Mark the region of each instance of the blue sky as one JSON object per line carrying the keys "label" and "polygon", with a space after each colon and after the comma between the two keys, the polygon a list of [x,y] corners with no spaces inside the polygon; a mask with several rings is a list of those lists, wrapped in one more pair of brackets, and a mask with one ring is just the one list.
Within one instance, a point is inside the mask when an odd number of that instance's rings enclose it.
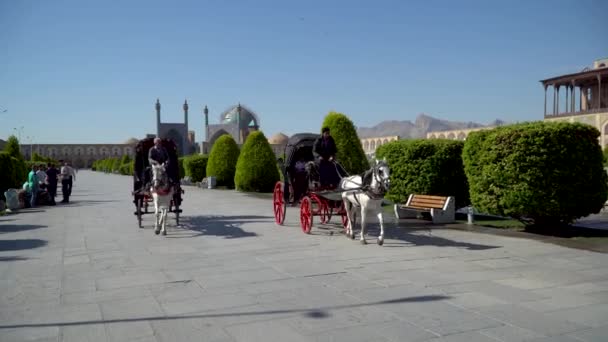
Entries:
{"label": "blue sky", "polygon": [[608,57],[607,20],[608,2],[600,0],[578,1],[329,1],[246,0],[220,1],[27,1],[18,1],[0,1],[0,112],[0,138],[4,139],[20,127],[23,143],[28,135],[33,143],[116,143],[155,132],[154,102],[160,97],[164,122],[181,122],[184,98],[190,103],[190,127],[196,131],[197,142],[204,139],[202,107],[209,105],[211,123],[217,123],[220,112],[239,101],[259,113],[264,134],[318,131],[325,114],[332,109],[349,115],[357,126],[371,126],[383,120],[413,120],[420,113],[451,120],[487,123],[497,118],[509,121],[542,120],[543,92],[539,79],[579,71],[600,57]]}

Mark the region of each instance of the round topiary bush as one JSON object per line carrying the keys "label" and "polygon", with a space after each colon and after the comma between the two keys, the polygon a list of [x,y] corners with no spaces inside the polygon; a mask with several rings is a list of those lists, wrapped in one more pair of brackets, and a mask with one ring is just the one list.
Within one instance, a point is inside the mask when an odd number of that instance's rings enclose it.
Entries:
{"label": "round topiary bush", "polygon": [[236,189],[240,191],[253,192],[272,192],[275,184],[280,178],[277,166],[275,155],[267,139],[261,131],[250,133],[242,148],[236,167],[235,182]]}
{"label": "round topiary bush", "polygon": [[355,128],[353,122],[344,114],[336,112],[329,112],[324,120],[322,127],[329,127],[331,135],[335,141],[337,149],[336,159],[344,168],[350,174],[355,174],[363,172],[369,168],[369,164],[364,152]]}
{"label": "round topiary bush", "polygon": [[463,154],[465,170],[470,186],[470,194],[472,203],[480,212],[516,218],[527,224],[542,227],[570,223],[577,219],[600,211],[608,196],[607,176],[603,166],[603,153],[598,143],[599,131],[595,128],[586,124],[562,122],[534,122],[501,127],[491,130],[471,133],[465,143]]}
{"label": "round topiary bush", "polygon": [[200,182],[206,175],[206,170],[208,162],[209,157],[205,155],[192,155],[184,158],[184,167],[186,176],[190,177],[192,182]]}
{"label": "round topiary bush", "polygon": [[416,139],[414,140],[402,140],[390,142],[379,147],[376,151],[377,158],[381,159],[385,158],[391,170],[391,186],[386,198],[397,203],[405,203],[411,193],[420,194],[446,196],[455,196],[457,209],[469,205],[469,191],[462,158],[463,142],[450,140],[436,139]]}
{"label": "round topiary bush", "polygon": [[207,165],[206,172],[207,177],[213,176],[216,177],[216,186],[225,186],[229,188],[234,188],[234,178],[238,159],[240,151],[238,146],[232,136],[225,134],[216,140],[212,147]]}

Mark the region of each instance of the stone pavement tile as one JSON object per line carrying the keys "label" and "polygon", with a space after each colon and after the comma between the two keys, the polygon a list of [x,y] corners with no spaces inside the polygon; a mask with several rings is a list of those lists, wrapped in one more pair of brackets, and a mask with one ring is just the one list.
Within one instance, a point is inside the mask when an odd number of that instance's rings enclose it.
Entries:
{"label": "stone pavement tile", "polygon": [[462,293],[449,294],[451,298],[446,301],[453,304],[459,307],[468,309],[494,305],[499,304],[507,304],[508,302],[495,297],[478,292],[466,292]]}
{"label": "stone pavement tile", "polygon": [[544,336],[551,336],[563,334],[587,328],[585,325],[570,322],[566,319],[548,314],[542,314],[520,306],[515,304],[507,304],[505,305],[496,305],[488,307],[484,307],[476,309],[479,314],[503,323],[530,330]]}
{"label": "stone pavement tile", "polygon": [[604,325],[599,327],[578,331],[573,333],[567,334],[584,342],[605,342],[608,338],[608,325]]}
{"label": "stone pavement tile", "polygon": [[501,325],[501,326],[478,330],[479,333],[489,337],[494,338],[499,341],[520,342],[524,342],[530,339],[544,337],[544,335],[538,333],[530,330],[510,325]]}
{"label": "stone pavement tile", "polygon": [[457,333],[430,339],[424,341],[426,342],[496,342],[497,340],[482,334],[476,331],[468,331],[466,332]]}
{"label": "stone pavement tile", "polygon": [[109,337],[106,331],[105,326],[102,321],[98,324],[75,325],[63,326],[62,325],[61,330],[62,342],[97,342],[108,341]]}
{"label": "stone pavement tile", "polygon": [[211,295],[208,294],[194,299],[190,299],[179,301],[163,302],[161,305],[164,311],[169,315],[176,315],[205,312],[217,309],[238,307],[251,305],[256,303],[254,296],[243,294],[238,294]]}
{"label": "stone pavement tile", "polygon": [[532,279],[523,277],[515,277],[517,278],[512,278],[497,280],[494,282],[504,285],[525,290],[530,290],[546,288],[554,287],[558,285],[556,283],[548,281],[536,279]]}
{"label": "stone pavement tile", "polygon": [[555,311],[561,309],[573,308],[593,304],[599,303],[598,299],[588,295],[573,293],[565,290],[562,288],[557,287],[551,288],[530,291],[548,298],[546,299],[521,303],[521,306],[540,312],[546,312]]}
{"label": "stone pavement tile", "polygon": [[88,290],[84,291],[67,293],[61,296],[62,304],[69,305],[92,303],[98,303],[122,300],[128,300],[152,296],[152,294],[146,286],[135,286],[133,287],[129,287],[105,290]]}
{"label": "stone pavement tile", "polygon": [[35,341],[33,342],[59,341],[59,337],[60,331],[58,327],[54,326],[50,326],[46,327],[36,327],[26,328],[8,329],[0,328],[0,341],[15,342],[27,341],[30,342]]}
{"label": "stone pavement tile", "polygon": [[193,317],[181,317],[177,316],[166,320],[159,320],[151,321],[155,337],[159,342],[190,341],[230,342],[234,341],[221,326],[214,325],[210,319]]}
{"label": "stone pavement tile", "polygon": [[138,341],[142,340],[149,341],[156,341],[152,327],[149,321],[127,321],[118,320],[105,324],[106,333],[107,333],[109,341],[117,342],[126,341]]}
{"label": "stone pavement tile", "polygon": [[252,342],[283,341],[296,342],[307,342],[314,341],[310,338],[304,336],[289,326],[285,320],[275,320],[271,321],[263,321],[229,326],[225,328],[226,332],[233,337],[235,341]]}
{"label": "stone pavement tile", "polygon": [[90,262],[89,256],[85,254],[86,255],[68,256],[64,256],[63,260],[63,264],[65,265],[82,264],[89,264]]}
{"label": "stone pavement tile", "polygon": [[468,310],[459,308],[443,301],[430,301],[424,302],[389,304],[382,307],[385,310],[392,312],[400,318],[415,325],[426,329],[440,335],[446,335],[489,328],[503,325],[501,323]]}
{"label": "stone pavement tile", "polygon": [[356,342],[395,341],[412,342],[425,341],[432,338],[437,337],[437,335],[402,321],[394,320],[387,322],[366,324],[344,328],[334,329],[307,336],[312,337],[314,341],[325,342],[343,341]]}
{"label": "stone pavement tile", "polygon": [[481,293],[509,303],[516,303],[529,301],[540,300],[548,298],[546,295],[532,293],[531,291],[524,290],[500,284],[493,281],[479,281],[477,282],[472,282],[456,284],[440,285],[433,286],[434,289],[439,290],[447,294],[474,292]]}
{"label": "stone pavement tile", "polygon": [[111,341],[128,341],[155,335],[149,320],[157,319],[161,319],[166,316],[159,305],[152,296],[127,300],[118,300],[99,303],[102,312],[106,329]]}
{"label": "stone pavement tile", "polygon": [[595,292],[593,292],[587,293],[587,295],[596,299],[598,303],[608,303],[608,289],[607,291]]}
{"label": "stone pavement tile", "polygon": [[579,276],[580,281],[608,281],[608,267],[596,267],[591,269],[577,270],[572,272],[578,276]]}
{"label": "stone pavement tile", "polygon": [[584,294],[588,294],[600,292],[604,292],[608,291],[608,281],[602,281],[600,282],[584,282],[568,285],[558,287],[566,291],[570,291],[574,293]]}
{"label": "stone pavement tile", "polygon": [[[315,276],[316,277],[306,277],[309,279],[314,279],[318,283],[330,286],[340,291],[345,292],[352,292],[352,291],[370,288],[376,288],[387,287],[377,282],[370,281],[362,277],[357,276],[356,272],[349,272],[347,273],[338,273]],[[296,279],[302,279],[301,277]]]}
{"label": "stone pavement tile", "polygon": [[305,312],[299,315],[295,315],[289,318],[285,319],[285,323],[304,335],[316,334],[325,331],[342,328],[353,327],[365,324],[371,324],[392,321],[397,318],[389,312],[372,307],[349,307],[326,308],[322,307]]}
{"label": "stone pavement tile", "polygon": [[96,281],[94,278],[76,277],[71,277],[63,277],[62,281],[61,290],[62,295],[73,292],[90,291],[94,291],[96,288]]}
{"label": "stone pavement tile", "polygon": [[542,337],[528,340],[527,342],[581,342],[580,340],[567,335],[560,335],[558,336]]}
{"label": "stone pavement tile", "polygon": [[159,284],[148,285],[149,290],[159,303],[171,302],[195,299],[205,295],[204,290],[199,285],[199,284],[193,281],[186,281],[184,282],[178,282]]}
{"label": "stone pavement tile", "polygon": [[122,275],[114,277],[109,277],[96,280],[97,289],[105,290],[118,288],[125,287],[130,287],[134,286],[155,284],[166,283],[168,280],[165,275],[161,272],[152,272],[150,273],[145,273]]}
{"label": "stone pavement tile", "polygon": [[551,312],[546,315],[554,319],[559,319],[577,324],[582,326],[591,327],[597,327],[604,326],[608,320],[608,304],[598,304],[590,305],[569,309],[564,309]]}
{"label": "stone pavement tile", "polygon": [[476,260],[471,260],[470,263],[472,264],[481,266],[492,269],[503,268],[507,268],[527,265],[527,262],[518,257],[501,257],[499,258],[491,258]]}
{"label": "stone pavement tile", "polygon": [[280,272],[272,268],[261,269],[242,271],[235,271],[225,272],[223,274],[199,276],[195,277],[196,282],[201,285],[205,289],[209,289],[217,287],[232,286],[236,285],[268,281],[291,278],[289,275]]}

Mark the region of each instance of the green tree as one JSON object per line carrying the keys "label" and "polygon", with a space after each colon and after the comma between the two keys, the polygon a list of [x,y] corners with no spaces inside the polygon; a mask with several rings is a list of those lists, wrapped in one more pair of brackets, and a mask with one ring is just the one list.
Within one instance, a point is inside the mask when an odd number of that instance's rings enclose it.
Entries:
{"label": "green tree", "polygon": [[355,174],[363,172],[369,168],[369,163],[366,157],[353,123],[346,115],[336,112],[330,112],[324,119],[322,127],[329,127],[331,134],[335,141],[338,152],[336,158],[339,162],[349,174]]}
{"label": "green tree", "polygon": [[465,170],[470,186],[471,201],[475,208],[486,213],[513,217],[531,225],[539,227],[553,227],[562,224],[568,224],[577,219],[600,211],[608,197],[608,177],[603,167],[603,154],[598,142],[600,133],[596,128],[585,124],[561,122],[534,122],[500,127],[490,130],[471,133],[466,140],[463,152]]}
{"label": "green tree", "polygon": [[183,162],[186,175],[190,177],[192,182],[200,182],[206,175],[206,171],[208,163],[209,157],[205,155],[190,155],[192,156],[185,157]]}
{"label": "green tree", "polygon": [[399,203],[405,203],[411,193],[431,195],[454,196],[458,208],[463,207],[469,204],[469,191],[462,158],[463,142],[443,139],[417,139],[393,141],[380,146],[376,151],[377,158],[385,158],[391,170],[391,186],[386,198]]}
{"label": "green tree", "polygon": [[19,140],[13,135],[11,135],[8,139],[6,144],[5,147],[5,152],[6,152],[11,156],[18,159],[23,160],[23,156],[20,151]]}
{"label": "green tree", "polygon": [[272,192],[275,184],[280,178],[274,153],[267,139],[260,130],[249,135],[243,146],[236,165],[235,184],[237,190],[249,192]]}
{"label": "green tree", "polygon": [[210,153],[206,171],[207,178],[211,176],[216,177],[216,185],[221,186],[225,186],[229,188],[234,188],[234,177],[236,169],[236,164],[240,153],[239,148],[232,136],[227,134],[224,134],[216,140]]}

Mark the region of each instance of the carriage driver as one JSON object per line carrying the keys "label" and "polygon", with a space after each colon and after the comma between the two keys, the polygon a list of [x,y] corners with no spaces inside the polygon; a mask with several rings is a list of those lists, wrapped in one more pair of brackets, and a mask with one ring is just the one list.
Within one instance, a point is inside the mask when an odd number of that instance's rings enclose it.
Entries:
{"label": "carriage driver", "polygon": [[160,164],[162,164],[169,161],[169,157],[167,152],[165,148],[162,146],[160,138],[155,138],[154,141],[154,146],[149,150],[148,155],[149,163],[151,164],[155,163]]}
{"label": "carriage driver", "polygon": [[337,148],[334,140],[330,133],[329,127],[322,127],[322,136],[316,140],[314,144],[313,153],[317,161],[322,185],[325,186],[334,186],[338,184],[339,180],[339,175],[333,162],[337,152]]}

